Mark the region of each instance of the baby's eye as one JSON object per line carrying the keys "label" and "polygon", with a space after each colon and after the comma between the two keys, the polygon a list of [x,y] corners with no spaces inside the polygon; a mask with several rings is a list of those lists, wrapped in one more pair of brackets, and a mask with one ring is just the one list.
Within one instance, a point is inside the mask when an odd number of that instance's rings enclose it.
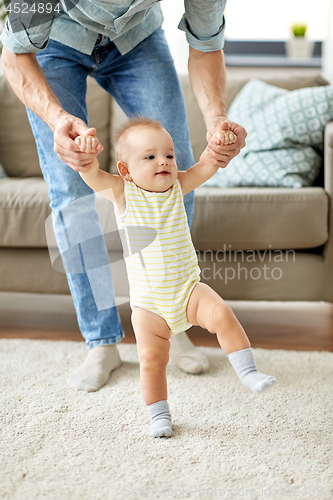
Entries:
{"label": "baby's eye", "polygon": [[172,159],[175,157],[172,155],[168,155],[167,157],[168,159]]}
{"label": "baby's eye", "polygon": [[155,158],[155,156],[154,155],[150,155],[146,157],[146,159],[151,160]]}

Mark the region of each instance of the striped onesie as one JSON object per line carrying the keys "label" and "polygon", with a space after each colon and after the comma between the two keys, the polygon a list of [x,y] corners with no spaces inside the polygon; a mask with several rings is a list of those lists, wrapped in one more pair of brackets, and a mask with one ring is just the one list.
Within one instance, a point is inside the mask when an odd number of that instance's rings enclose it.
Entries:
{"label": "striped onesie", "polygon": [[200,271],[195,250],[192,242],[183,201],[181,187],[178,180],[167,192],[151,192],[143,190],[130,181],[124,180],[126,207],[125,212],[120,215],[116,213],[116,218],[122,242],[130,289],[130,302],[132,309],[136,306],[150,311],[164,318],[173,335],[185,330],[192,326],[187,320],[186,310],[190,295],[194,287],[200,281]]}

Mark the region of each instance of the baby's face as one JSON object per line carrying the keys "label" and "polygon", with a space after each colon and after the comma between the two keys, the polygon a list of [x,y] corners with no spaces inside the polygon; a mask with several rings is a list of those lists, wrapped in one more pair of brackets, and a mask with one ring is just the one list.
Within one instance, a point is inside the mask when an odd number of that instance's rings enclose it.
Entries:
{"label": "baby's face", "polygon": [[149,127],[137,127],[132,130],[130,130],[126,138],[126,160],[124,162],[130,174],[124,176],[127,180],[131,180],[139,187],[147,191],[158,192],[163,192],[169,189],[175,182],[177,178],[178,171],[174,154],[173,142],[169,134],[163,129],[156,129]]}

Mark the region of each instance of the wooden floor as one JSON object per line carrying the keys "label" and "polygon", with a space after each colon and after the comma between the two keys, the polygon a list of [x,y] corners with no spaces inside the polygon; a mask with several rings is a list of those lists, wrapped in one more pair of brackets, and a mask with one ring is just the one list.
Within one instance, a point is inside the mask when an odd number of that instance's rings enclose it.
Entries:
{"label": "wooden floor", "polygon": [[[314,304],[310,303],[276,303],[271,304],[267,303],[234,302],[230,304],[249,336],[252,346],[270,349],[333,351],[333,306],[325,303]],[[61,328],[30,327],[0,326],[0,338],[17,338],[82,341],[82,337],[77,327],[66,328],[62,323]],[[192,327],[188,332],[190,338],[195,345],[218,347],[216,336],[212,335],[198,327]],[[131,325],[128,305],[119,307],[123,327],[126,334],[124,342],[131,343],[135,342]]]}

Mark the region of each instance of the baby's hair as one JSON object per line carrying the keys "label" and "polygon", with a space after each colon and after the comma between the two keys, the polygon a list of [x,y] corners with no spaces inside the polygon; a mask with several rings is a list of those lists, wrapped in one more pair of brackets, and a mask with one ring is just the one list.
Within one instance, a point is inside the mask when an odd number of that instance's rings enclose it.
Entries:
{"label": "baby's hair", "polygon": [[123,153],[123,148],[124,142],[127,136],[129,131],[135,128],[152,128],[158,130],[164,129],[163,128],[160,122],[146,117],[140,116],[136,116],[131,118],[127,123],[118,129],[116,134],[115,141],[115,148],[118,160],[122,159],[120,154]]}

